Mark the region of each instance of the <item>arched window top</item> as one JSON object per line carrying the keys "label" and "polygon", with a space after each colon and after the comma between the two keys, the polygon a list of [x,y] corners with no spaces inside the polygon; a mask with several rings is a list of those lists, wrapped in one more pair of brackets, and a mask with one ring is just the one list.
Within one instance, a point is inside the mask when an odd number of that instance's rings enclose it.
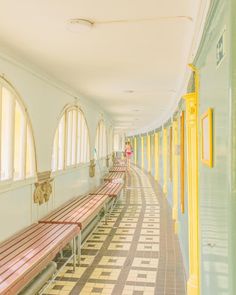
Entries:
{"label": "arched window top", "polygon": [[107,144],[107,136],[106,127],[103,119],[101,119],[98,124],[96,133],[95,148],[95,157],[98,159],[103,158],[107,156],[108,149]]}
{"label": "arched window top", "polygon": [[90,144],[88,128],[86,120],[84,115],[81,109],[77,106],[67,106],[64,110],[61,116],[54,138],[53,148],[52,163],[52,171],[62,170],[70,167],[74,167],[81,163],[85,163],[89,162],[90,148]]}
{"label": "arched window top", "polygon": [[0,155],[0,181],[12,181],[21,180],[35,176],[36,168],[35,151],[35,147],[30,120],[23,102],[14,87],[7,81],[3,78],[0,78]]}

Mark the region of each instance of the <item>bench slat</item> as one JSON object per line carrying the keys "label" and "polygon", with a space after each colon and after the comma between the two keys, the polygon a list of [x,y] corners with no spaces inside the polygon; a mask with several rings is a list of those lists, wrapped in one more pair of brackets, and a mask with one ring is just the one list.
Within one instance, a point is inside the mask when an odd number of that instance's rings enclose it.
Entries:
{"label": "bench slat", "polygon": [[50,226],[45,229],[45,234],[42,233],[42,234],[37,237],[32,241],[28,243],[24,244],[24,246],[11,254],[4,259],[0,261],[1,262],[0,271],[0,278],[6,278],[6,277],[12,270],[17,269],[27,262],[28,260],[32,260],[34,256],[35,256],[39,253],[45,249],[45,247],[50,246],[51,242],[53,246],[53,243],[59,238],[60,240],[60,235],[66,234],[65,230],[71,230],[69,229],[64,229],[63,227],[59,228],[55,225],[48,225]]}
{"label": "bench slat", "polygon": [[126,172],[127,168],[126,166],[114,166],[108,170],[110,171],[108,172]]}
{"label": "bench slat", "polygon": [[45,217],[38,222],[42,223],[51,223],[64,224],[62,223],[69,224],[76,224],[81,228],[83,228],[83,223],[84,225],[87,217],[87,220],[91,214],[92,218],[96,212],[102,208],[108,197],[108,195],[100,195],[96,194],[98,195],[89,195],[87,199],[86,198],[87,202],[82,204],[80,202],[76,207],[76,202],[73,207],[68,204],[68,206],[66,206],[62,212],[58,212],[56,211],[54,215],[49,215],[49,218]]}
{"label": "bench slat", "polygon": [[[45,224],[38,224],[30,227],[25,232],[32,230],[32,228],[40,231],[41,232],[44,227],[47,234],[43,235],[38,235],[36,240],[34,244],[28,245],[28,249],[26,249],[22,252],[11,258],[8,263],[0,267],[0,294],[15,294],[21,290],[37,273],[41,271],[70,240],[78,234],[80,230],[78,226],[70,225],[65,225],[53,224],[49,225]],[[21,247],[21,243],[25,245],[24,240],[28,238],[26,236],[19,244],[19,250]],[[11,244],[12,240],[16,240],[17,236],[16,234],[13,238],[8,240],[9,244]],[[3,243],[5,248],[7,245],[7,241]],[[51,235],[49,232],[49,227],[51,230]]]}
{"label": "bench slat", "polygon": [[42,221],[46,220],[48,221],[53,220],[58,218],[62,218],[62,216],[66,216],[68,213],[69,212],[75,208],[81,207],[82,208],[84,204],[86,204],[88,201],[90,196],[88,195],[87,195],[82,198],[73,199],[73,200],[68,202],[55,210],[51,213],[42,219],[40,220]]}
{"label": "bench slat", "polygon": [[120,193],[123,188],[123,184],[120,183],[106,182],[99,188],[94,192],[90,194],[103,194],[111,196],[116,196]]}
{"label": "bench slat", "polygon": [[124,179],[125,173],[121,172],[111,172],[103,178],[105,179],[103,180],[107,181],[111,181],[117,179]]}

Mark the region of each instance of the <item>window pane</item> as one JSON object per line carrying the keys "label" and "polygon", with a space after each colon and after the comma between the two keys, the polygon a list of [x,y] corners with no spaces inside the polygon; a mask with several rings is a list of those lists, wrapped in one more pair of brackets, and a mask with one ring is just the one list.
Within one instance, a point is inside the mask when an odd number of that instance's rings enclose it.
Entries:
{"label": "window pane", "polygon": [[81,163],[85,162],[84,161],[84,151],[85,147],[84,134],[84,127],[85,129],[84,122],[84,118],[82,118],[81,123]]}
{"label": "window pane", "polygon": [[16,100],[15,105],[15,114],[14,143],[14,179],[23,179],[25,175],[25,171],[26,151],[26,120],[24,115],[18,102]]}
{"label": "window pane", "polygon": [[14,98],[10,91],[3,87],[2,90],[2,98],[1,121],[1,179],[4,180],[12,178],[13,170],[13,121],[14,115],[13,117],[14,111]]}
{"label": "window pane", "polygon": [[35,172],[35,156],[33,140],[32,134],[30,129],[28,125],[27,127],[27,134],[26,157],[26,177],[30,177],[34,176]]}
{"label": "window pane", "polygon": [[58,168],[58,132],[59,134],[58,130],[59,129],[57,129],[54,139],[53,148],[52,163],[52,171],[56,171]]}
{"label": "window pane", "polygon": [[67,117],[67,144],[66,148],[67,154],[67,159],[66,157],[67,161],[67,166],[70,166],[71,164],[71,158],[72,142],[72,111],[69,111]]}
{"label": "window pane", "polygon": [[77,131],[78,129],[77,134],[77,163],[80,163],[81,161],[81,120],[82,118],[80,110],[78,113],[78,120]]}
{"label": "window pane", "polygon": [[76,164],[76,129],[77,127],[76,125],[77,121],[76,123],[77,111],[75,110],[73,110],[72,115],[72,139],[71,156],[71,164],[74,165]]}
{"label": "window pane", "polygon": [[64,162],[65,144],[65,116],[64,114],[59,123],[58,132],[58,169],[61,170],[64,168]]}

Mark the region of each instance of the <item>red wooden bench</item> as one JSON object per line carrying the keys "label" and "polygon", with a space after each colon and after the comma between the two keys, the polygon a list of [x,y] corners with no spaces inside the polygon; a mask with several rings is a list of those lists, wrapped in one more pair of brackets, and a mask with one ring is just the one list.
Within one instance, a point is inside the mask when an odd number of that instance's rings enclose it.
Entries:
{"label": "red wooden bench", "polygon": [[110,167],[109,172],[126,172],[127,171],[127,167],[125,166],[115,166],[111,168]]}
{"label": "red wooden bench", "polygon": [[39,221],[41,223],[47,223],[68,224],[74,224],[78,225],[81,229],[85,228],[90,222],[105,205],[109,195],[101,195],[95,194],[97,195],[86,195],[85,197],[73,199],[73,200],[68,202],[52,212],[44,218]]}
{"label": "red wooden bench", "polygon": [[125,173],[123,172],[110,172],[109,174],[104,177],[104,181],[109,181],[109,182],[117,180],[117,181],[122,180],[124,180]]}
{"label": "red wooden bench", "polygon": [[[40,224],[34,224],[15,235],[6,241],[0,244],[0,295],[16,295],[39,273],[51,262],[58,252],[59,252],[72,240],[79,234],[80,229],[77,225],[63,224]],[[73,251],[74,261],[74,267],[75,265],[75,246]]]}
{"label": "red wooden bench", "polygon": [[[106,215],[107,208],[106,208],[109,197],[108,195],[101,195],[95,194],[97,195],[87,195],[83,197],[74,199],[64,204],[60,207],[44,218],[39,221],[41,223],[65,224],[74,224],[78,226],[81,230],[85,228],[96,216],[102,208],[105,208],[105,217]],[[77,260],[80,265],[81,251],[81,245],[82,243],[81,238],[81,234],[80,232],[76,239],[77,251]]]}
{"label": "red wooden bench", "polygon": [[107,195],[111,197],[115,197],[119,195],[123,188],[123,184],[119,183],[110,182],[106,182],[94,192],[90,194],[102,194]]}

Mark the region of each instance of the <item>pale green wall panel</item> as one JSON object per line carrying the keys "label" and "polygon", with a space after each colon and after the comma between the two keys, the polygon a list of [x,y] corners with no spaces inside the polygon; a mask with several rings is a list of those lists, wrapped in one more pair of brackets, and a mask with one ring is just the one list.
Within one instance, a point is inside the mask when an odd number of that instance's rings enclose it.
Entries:
{"label": "pale green wall panel", "polygon": [[[230,86],[229,66],[230,60],[229,51],[230,37],[229,32],[230,18],[229,1],[220,1],[212,17],[208,30],[208,36],[202,46],[197,62],[197,66],[200,71],[200,88],[199,111],[199,118],[209,107],[213,108],[213,143],[214,149],[213,168],[210,168],[202,163],[199,156],[199,190],[200,222],[201,267],[201,294],[206,295],[210,294],[219,295],[233,295],[231,287],[233,278],[230,264],[229,245],[230,225],[228,212],[230,204],[229,184],[230,174],[230,155],[231,151],[230,146]],[[225,29],[225,46],[226,52],[225,57],[218,68],[216,62],[216,49],[218,41],[222,33]],[[199,148],[200,146],[200,137],[199,139]]]}

